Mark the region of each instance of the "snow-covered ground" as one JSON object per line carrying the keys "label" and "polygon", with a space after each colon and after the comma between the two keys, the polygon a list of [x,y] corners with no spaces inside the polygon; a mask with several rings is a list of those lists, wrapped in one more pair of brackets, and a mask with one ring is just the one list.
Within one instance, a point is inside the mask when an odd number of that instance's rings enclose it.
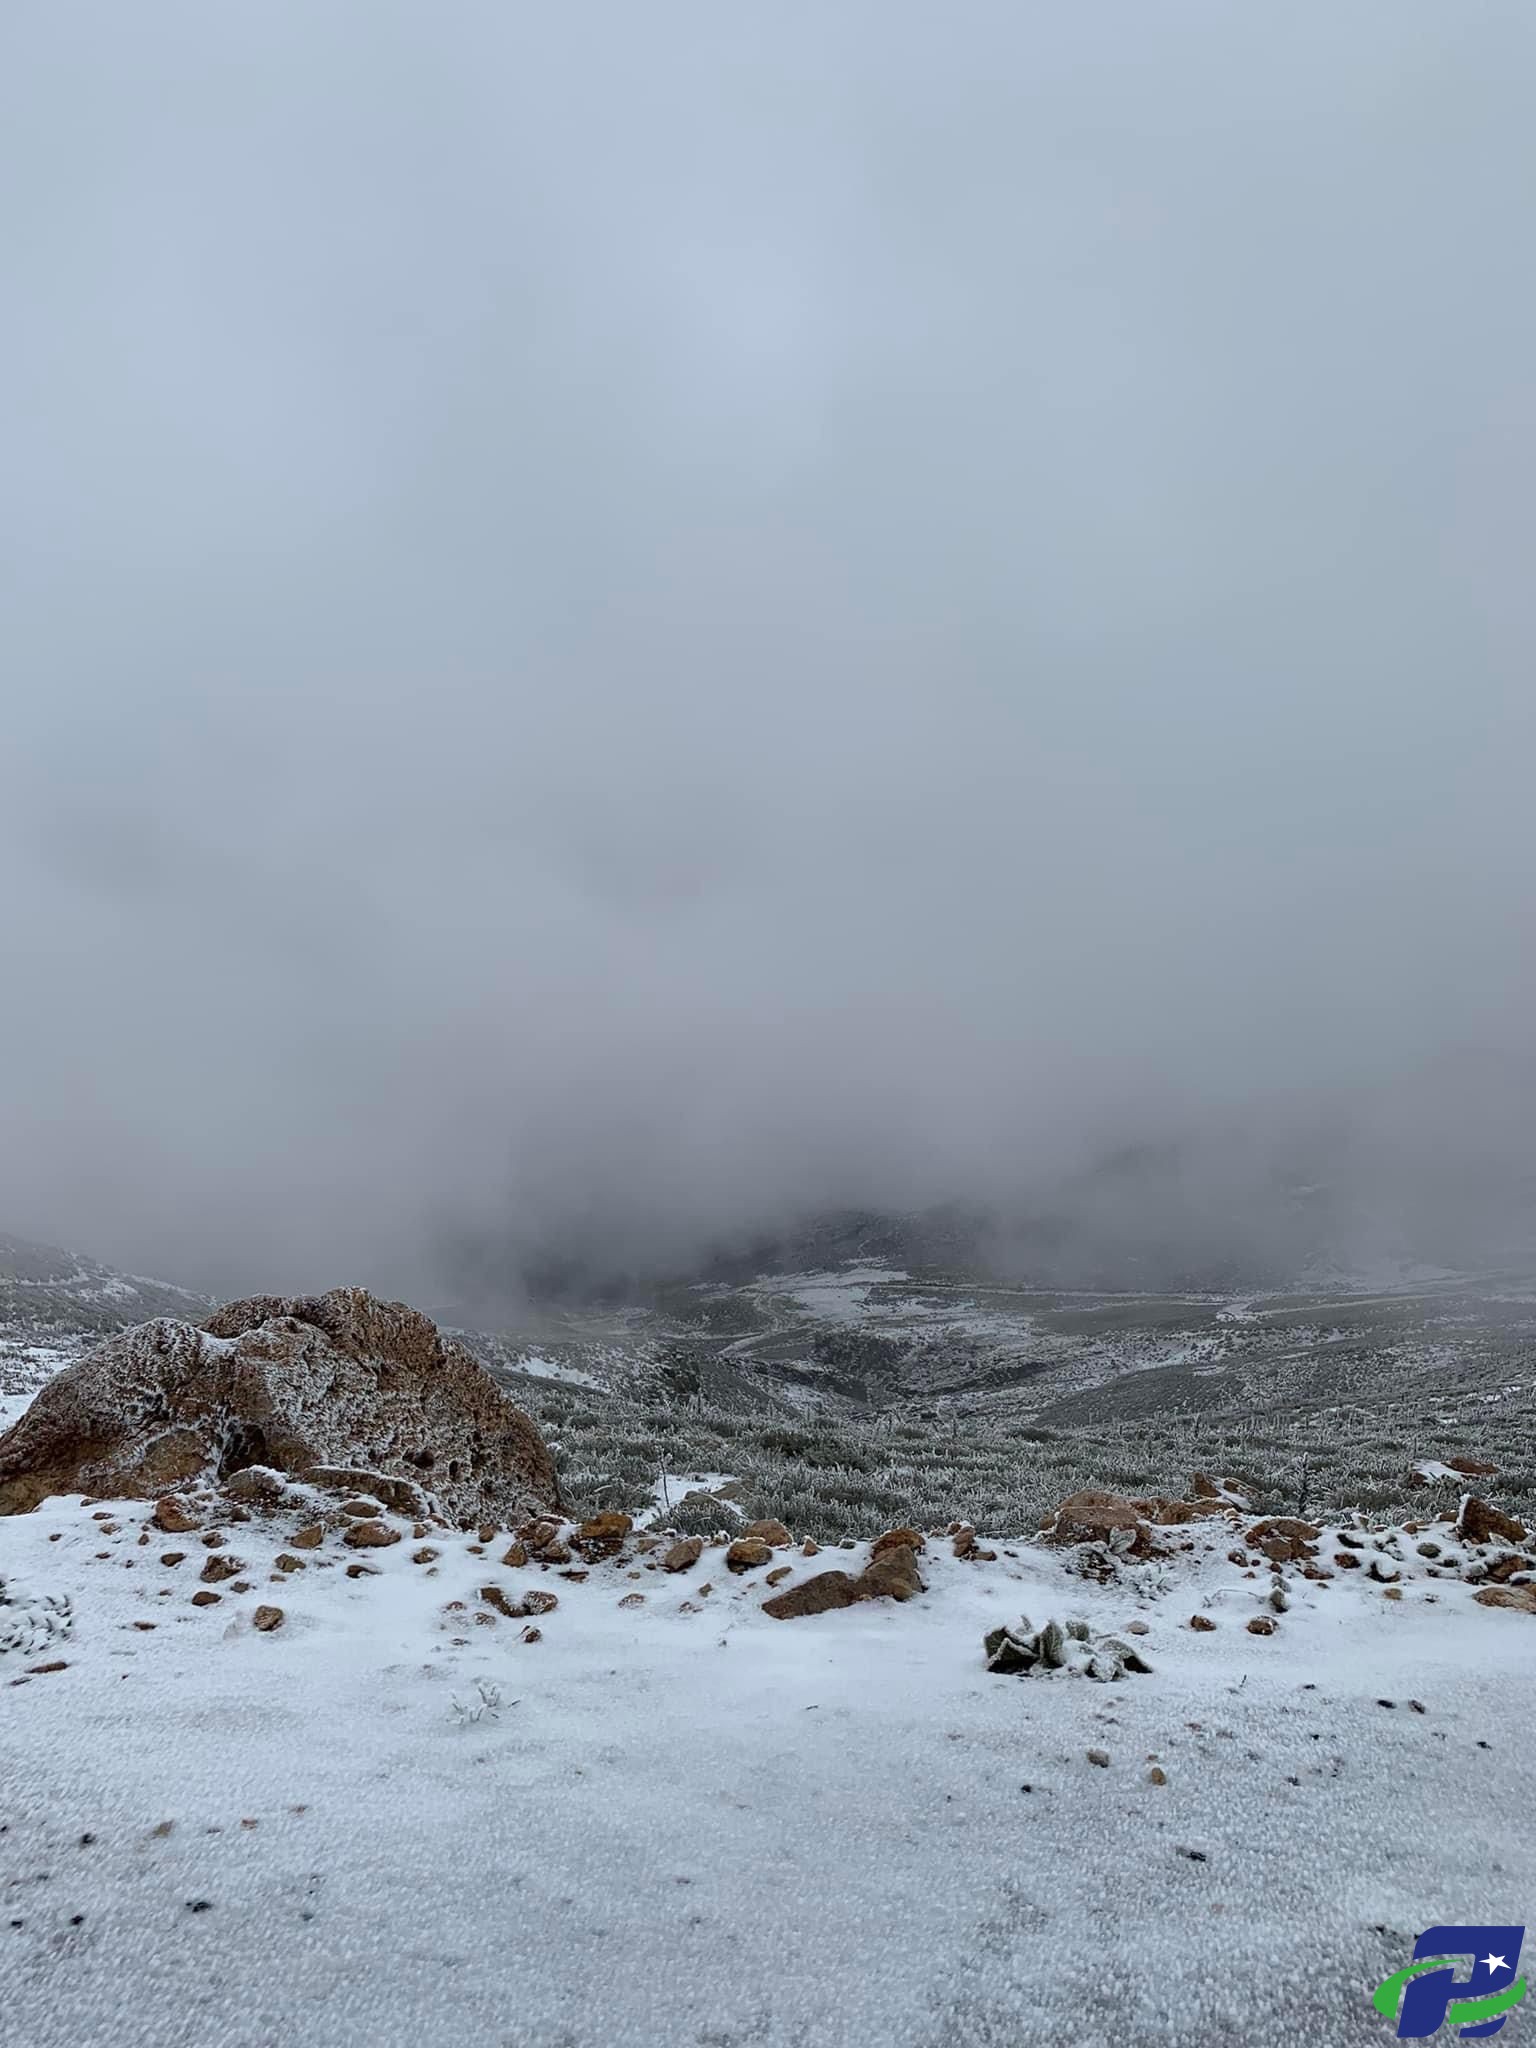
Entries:
{"label": "snow-covered ground", "polygon": [[[1247,1633],[1269,1587],[1226,1561],[1230,1530],[1195,1527],[1196,1550],[1106,1587],[1073,1576],[1065,1555],[1029,1545],[973,1565],[930,1543],[923,1596],[780,1623],[761,1613],[762,1573],[733,1580],[715,1549],[686,1577],[610,1562],[581,1582],[496,1561],[505,1545],[450,1532],[359,1553],[332,1536],[278,1583],[268,1576],[293,1522],[228,1523],[250,1591],[191,1606],[205,1552],[197,1535],[140,1539],[147,1505],[58,1502],[0,1524],[0,1574],[17,1594],[69,1596],[73,1627],[44,1650],[0,1655],[0,2037],[33,2048],[885,2048],[1285,2044],[1339,2048],[1391,2038],[1369,1995],[1431,1923],[1523,1924],[1536,1907],[1529,1731],[1536,1617],[1478,1607],[1460,1580],[1434,1579],[1409,1541],[1398,1601],[1359,1569],[1294,1591],[1273,1637]],[[1023,1613],[1118,1630],[1139,1619],[1152,1674],[1116,1684],[990,1676],[980,1654],[985,1629]],[[558,1594],[533,1644],[477,1596],[489,1584]],[[466,1717],[483,1683],[503,1697],[496,1716]],[[837,1550],[793,1563],[798,1575],[859,1558]],[[260,1601],[286,1611],[273,1634],[251,1626]]]}

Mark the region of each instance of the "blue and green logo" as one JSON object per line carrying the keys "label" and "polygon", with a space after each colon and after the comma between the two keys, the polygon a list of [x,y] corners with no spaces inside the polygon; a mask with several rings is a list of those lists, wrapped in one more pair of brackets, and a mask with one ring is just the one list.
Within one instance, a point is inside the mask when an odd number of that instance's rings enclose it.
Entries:
{"label": "blue and green logo", "polygon": [[[1447,2025],[1458,2028],[1463,2039],[1497,2034],[1509,2012],[1525,1998],[1526,1980],[1515,1975],[1525,1930],[1522,1926],[1440,1926],[1427,1929],[1415,1942],[1413,1962],[1385,1979],[1372,1996],[1374,2005],[1384,2018],[1395,2021],[1398,2039],[1424,2039]],[[1471,1958],[1470,1974],[1462,1978],[1447,1959]]]}

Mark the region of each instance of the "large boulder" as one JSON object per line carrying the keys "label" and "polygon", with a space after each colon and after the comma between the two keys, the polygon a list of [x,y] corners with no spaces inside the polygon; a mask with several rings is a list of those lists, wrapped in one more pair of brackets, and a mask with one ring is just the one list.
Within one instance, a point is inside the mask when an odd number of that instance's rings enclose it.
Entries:
{"label": "large boulder", "polygon": [[305,1480],[336,1468],[360,1469],[410,1482],[460,1525],[519,1519],[560,1505],[554,1462],[537,1429],[463,1347],[442,1338],[431,1320],[402,1304],[379,1301],[359,1288],[308,1298],[259,1297],[226,1305],[200,1326],[161,1318],[118,1335],[51,1380],[0,1443],[0,1514],[24,1512],[56,1494],[154,1498],[261,1464]]}

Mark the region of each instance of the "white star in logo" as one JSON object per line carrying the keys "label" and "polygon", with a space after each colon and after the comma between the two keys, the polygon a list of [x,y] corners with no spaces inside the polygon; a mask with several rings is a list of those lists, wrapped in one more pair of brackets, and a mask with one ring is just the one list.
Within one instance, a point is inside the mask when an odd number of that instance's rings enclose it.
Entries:
{"label": "white star in logo", "polygon": [[1500,1969],[1508,1969],[1507,1961],[1502,1955],[1496,1956],[1491,1954],[1481,1959],[1490,1972]]}

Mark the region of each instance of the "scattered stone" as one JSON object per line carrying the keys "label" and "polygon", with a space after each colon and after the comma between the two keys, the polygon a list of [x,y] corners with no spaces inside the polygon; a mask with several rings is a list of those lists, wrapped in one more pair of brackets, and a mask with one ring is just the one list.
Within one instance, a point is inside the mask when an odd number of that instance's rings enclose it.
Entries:
{"label": "scattered stone", "polygon": [[1474,1477],[1492,1477],[1497,1475],[1498,1468],[1492,1463],[1463,1455],[1447,1457],[1443,1462],[1450,1468],[1463,1476]]}
{"label": "scattered stone", "polygon": [[632,1518],[627,1514],[615,1511],[604,1511],[583,1522],[576,1531],[573,1547],[591,1563],[614,1556],[620,1551],[633,1528]]}
{"label": "scattered stone", "polygon": [[[529,1561],[529,1554],[526,1544],[520,1540],[514,1540],[500,1561],[503,1565],[510,1568],[525,1568]],[[424,1527],[416,1534],[426,1534]]]}
{"label": "scattered stone", "polygon": [[854,1578],[842,1570],[827,1570],[814,1575],[763,1602],[763,1612],[774,1618],[784,1619],[808,1616],[851,1606],[863,1597]]}
{"label": "scattered stone", "polygon": [[342,1541],[350,1548],[380,1548],[392,1546],[402,1540],[403,1532],[379,1520],[369,1519],[354,1521],[347,1529]]}
{"label": "scattered stone", "polygon": [[1388,1562],[1384,1557],[1379,1554],[1372,1557],[1368,1569],[1368,1575],[1374,1581],[1384,1584],[1392,1584],[1400,1580],[1401,1574],[1397,1566]]}
{"label": "scattered stone", "polygon": [[811,1539],[807,1539],[801,1546],[801,1555],[808,1558],[819,1554],[821,1546]]}
{"label": "scattered stone", "polygon": [[521,1631],[519,1640],[526,1644],[536,1644],[542,1640],[542,1631],[536,1626],[529,1625]]}
{"label": "scattered stone", "polygon": [[873,1559],[857,1581],[861,1598],[889,1597],[904,1602],[926,1589],[919,1573],[914,1550],[904,1545],[887,1551]]}
{"label": "scattered stone", "polygon": [[1463,1499],[1455,1525],[1456,1533],[1465,1541],[1478,1544],[1496,1542],[1518,1545],[1525,1542],[1527,1533],[1524,1524],[1494,1508],[1477,1496],[1469,1494]]}
{"label": "scattered stone", "polygon": [[356,1560],[345,1567],[345,1575],[348,1579],[356,1580],[366,1576],[380,1576],[376,1568]]}
{"label": "scattered stone", "polygon": [[757,1540],[767,1544],[771,1548],[787,1547],[793,1540],[786,1526],[779,1520],[770,1518],[755,1521],[747,1525],[742,1532],[742,1540]]}
{"label": "scattered stone", "polygon": [[230,1555],[215,1552],[208,1557],[199,1576],[205,1584],[214,1584],[235,1578],[246,1569],[244,1561]]}
{"label": "scattered stone", "polygon": [[1168,1781],[1166,1772],[1160,1767],[1154,1765],[1148,1770],[1147,1777],[1149,1783],[1159,1787],[1166,1786]]}
{"label": "scattered stone", "polygon": [[699,1560],[704,1548],[703,1539],[697,1535],[682,1538],[673,1543],[661,1560],[662,1569],[669,1573],[678,1573],[689,1569]]}
{"label": "scattered stone", "polygon": [[1271,1636],[1276,1632],[1277,1624],[1272,1615],[1259,1615],[1250,1619],[1246,1624],[1247,1632],[1257,1636]]}
{"label": "scattered stone", "polygon": [[198,1607],[204,1607],[219,1603],[223,1596],[205,1588],[194,1593],[191,1597],[191,1604]]}
{"label": "scattered stone", "polygon": [[354,1498],[341,1503],[336,1511],[342,1516],[355,1520],[374,1519],[381,1515],[383,1511],[382,1504],[373,1500]]}
{"label": "scattered stone", "polygon": [[793,1567],[789,1565],[780,1565],[769,1571],[765,1576],[765,1583],[771,1586],[777,1585],[792,1573]]}
{"label": "scattered stone", "polygon": [[583,1568],[573,1568],[559,1572],[561,1577],[569,1581],[578,1583],[586,1581],[590,1576],[590,1570]]}
{"label": "scattered stone", "polygon": [[644,1606],[646,1602],[646,1596],[641,1592],[636,1591],[625,1595],[619,1600],[618,1605],[621,1609],[633,1609]]}
{"label": "scattered stone", "polygon": [[1361,1559],[1352,1551],[1345,1550],[1336,1554],[1332,1561],[1335,1567],[1339,1569],[1356,1569],[1360,1568]]}
{"label": "scattered stone", "polygon": [[195,1532],[201,1525],[200,1519],[182,1497],[173,1494],[164,1496],[157,1501],[150,1517],[152,1525],[165,1533],[180,1534]]}
{"label": "scattered stone", "polygon": [[1098,1489],[1083,1489],[1064,1499],[1044,1532],[1044,1541],[1059,1545],[1097,1544],[1116,1555],[1148,1556],[1152,1550],[1149,1527],[1133,1503],[1124,1497]]}
{"label": "scattered stone", "polygon": [[162,1554],[159,1560],[163,1566],[170,1567],[178,1566],[185,1559],[186,1553],[182,1551],[170,1551]]}
{"label": "scattered stone", "polygon": [[1316,1558],[1315,1546],[1321,1532],[1311,1523],[1293,1517],[1280,1517],[1263,1519],[1248,1530],[1245,1539],[1250,1548],[1256,1548],[1272,1562],[1299,1562]]}
{"label": "scattered stone", "polygon": [[430,1546],[422,1546],[413,1552],[411,1560],[416,1565],[428,1565],[437,1561],[440,1555],[438,1550]]}
{"label": "scattered stone", "polygon": [[294,1533],[290,1539],[292,1547],[302,1549],[312,1549],[320,1547],[323,1543],[325,1534],[323,1525],[316,1523],[307,1526]]}
{"label": "scattered stone", "polygon": [[1125,1624],[1124,1632],[1140,1636],[1144,1636],[1150,1633],[1150,1625],[1144,1621],[1137,1619]]}
{"label": "scattered stone", "polygon": [[265,1465],[252,1465],[234,1472],[223,1481],[223,1490],[228,1498],[243,1503],[247,1502],[266,1507],[275,1507],[285,1499],[288,1489],[282,1474]]}
{"label": "scattered stone", "polygon": [[1193,1630],[1200,1632],[1211,1632],[1216,1630],[1217,1626],[1215,1620],[1204,1614],[1196,1613],[1190,1617],[1188,1626]]}
{"label": "scattered stone", "polygon": [[257,1632],[268,1633],[272,1632],[283,1626],[285,1619],[285,1611],[276,1605],[257,1605],[253,1618],[253,1626]]}
{"label": "scattered stone", "polygon": [[1536,1585],[1509,1585],[1493,1584],[1478,1590],[1473,1596],[1476,1603],[1489,1607],[1504,1608],[1536,1615]]}
{"label": "scattered stone", "polygon": [[921,1533],[910,1527],[899,1527],[887,1531],[876,1539],[871,1549],[871,1560],[877,1559],[894,1549],[903,1548],[919,1554],[926,1549],[926,1540]]}
{"label": "scattered stone", "polygon": [[755,1536],[744,1536],[735,1540],[726,1551],[725,1562],[728,1569],[737,1575],[770,1563],[772,1559],[772,1548],[765,1539]]}
{"label": "scattered stone", "polygon": [[974,1528],[965,1527],[956,1531],[953,1536],[952,1549],[955,1558],[963,1560],[971,1558],[975,1553],[977,1546],[977,1538]]}
{"label": "scattered stone", "polygon": [[1092,1765],[1102,1768],[1108,1768],[1111,1761],[1109,1753],[1101,1748],[1089,1748],[1086,1752],[1087,1761]]}

